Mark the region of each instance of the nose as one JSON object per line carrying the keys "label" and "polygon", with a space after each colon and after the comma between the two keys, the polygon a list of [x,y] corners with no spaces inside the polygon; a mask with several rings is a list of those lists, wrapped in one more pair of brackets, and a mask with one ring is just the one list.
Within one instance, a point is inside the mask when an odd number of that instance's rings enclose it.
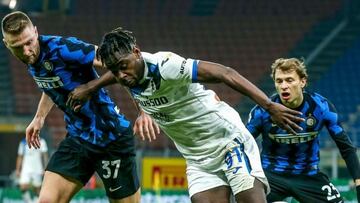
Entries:
{"label": "nose", "polygon": [[30,56],[32,53],[30,46],[25,45],[23,48],[23,55],[28,56]]}
{"label": "nose", "polygon": [[118,78],[122,79],[126,77],[126,74],[121,72],[122,71],[115,71],[111,72],[114,73],[112,74]]}
{"label": "nose", "polygon": [[287,83],[285,82],[281,82],[280,87],[282,89],[287,89],[288,87]]}

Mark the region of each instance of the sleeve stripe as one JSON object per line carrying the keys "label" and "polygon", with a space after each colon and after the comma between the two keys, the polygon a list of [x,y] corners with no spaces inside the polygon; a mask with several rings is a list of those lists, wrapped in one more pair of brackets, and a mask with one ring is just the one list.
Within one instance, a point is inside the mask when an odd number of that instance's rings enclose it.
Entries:
{"label": "sleeve stripe", "polygon": [[192,82],[194,83],[198,82],[197,78],[198,68],[198,60],[194,60],[193,62],[192,75]]}

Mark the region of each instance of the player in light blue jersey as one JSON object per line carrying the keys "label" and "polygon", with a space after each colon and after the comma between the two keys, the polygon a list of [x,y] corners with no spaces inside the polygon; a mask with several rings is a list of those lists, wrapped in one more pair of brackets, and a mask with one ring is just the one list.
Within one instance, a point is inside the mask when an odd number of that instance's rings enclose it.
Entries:
{"label": "player in light blue jersey", "polygon": [[[35,116],[26,130],[26,141],[30,147],[40,148],[39,133],[44,124],[44,120],[54,104],[63,111],[68,133],[66,137],[60,144],[59,148],[52,156],[46,169],[39,198],[39,202],[68,202],[87,182],[94,172],[98,173],[104,184],[107,195],[111,202],[140,202],[140,186],[136,169],[134,139],[130,123],[119,111],[104,89],[100,89],[93,93],[92,97],[78,109],[74,111],[66,105],[69,93],[78,86],[98,78],[94,67],[102,67],[102,63],[95,58],[95,51],[97,47],[72,37],[67,38],[59,36],[39,35],[37,29],[26,14],[19,12],[14,12],[5,16],[2,21],[3,42],[15,57],[27,65],[28,71],[43,93]],[[153,129],[149,118],[149,128]],[[147,132],[148,126],[144,126]]]}
{"label": "player in light blue jersey", "polygon": [[[267,180],[261,167],[259,152],[255,141],[243,124],[238,113],[226,103],[219,100],[213,91],[205,89],[199,82],[224,83],[241,93],[246,95],[268,110],[276,122],[288,130],[297,129],[296,121],[302,121],[297,117],[298,112],[289,109],[273,102],[260,90],[234,70],[219,64],[191,59],[186,59],[176,54],[169,52],[160,52],[153,54],[140,51],[131,32],[118,28],[106,34],[98,50],[97,55],[110,71],[99,79],[78,87],[70,95],[70,100],[83,100],[91,92],[96,91],[105,84],[115,81],[129,88],[129,90],[141,109],[141,115],[137,120],[135,127],[140,123],[145,113],[150,115],[154,118],[161,128],[174,142],[177,148],[185,158],[187,163],[186,171],[189,184],[189,191],[192,202],[230,202],[230,193],[234,194],[237,202],[256,203],[265,202],[265,192],[269,192]],[[69,102],[70,106],[74,106],[73,102]]]}

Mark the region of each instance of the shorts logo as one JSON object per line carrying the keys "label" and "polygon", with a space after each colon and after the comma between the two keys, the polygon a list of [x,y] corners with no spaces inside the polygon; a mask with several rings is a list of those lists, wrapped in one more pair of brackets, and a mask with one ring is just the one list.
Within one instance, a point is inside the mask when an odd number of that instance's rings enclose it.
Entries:
{"label": "shorts logo", "polygon": [[53,64],[49,61],[45,60],[42,65],[43,65],[44,68],[48,71],[49,71],[49,72],[53,70]]}
{"label": "shorts logo", "polygon": [[110,186],[109,191],[112,192],[113,192],[121,188],[122,188],[122,186],[118,186],[120,187],[112,188]]}

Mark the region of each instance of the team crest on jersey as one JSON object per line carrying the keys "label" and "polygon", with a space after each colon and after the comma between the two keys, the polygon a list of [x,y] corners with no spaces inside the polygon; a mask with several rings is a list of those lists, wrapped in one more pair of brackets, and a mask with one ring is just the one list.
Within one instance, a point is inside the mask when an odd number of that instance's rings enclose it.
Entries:
{"label": "team crest on jersey", "polygon": [[49,72],[53,70],[53,64],[49,61],[45,60],[43,63],[43,67],[48,71],[49,71]]}
{"label": "team crest on jersey", "polygon": [[315,126],[316,122],[316,119],[312,116],[311,115],[307,117],[305,122],[308,127],[312,127]]}

